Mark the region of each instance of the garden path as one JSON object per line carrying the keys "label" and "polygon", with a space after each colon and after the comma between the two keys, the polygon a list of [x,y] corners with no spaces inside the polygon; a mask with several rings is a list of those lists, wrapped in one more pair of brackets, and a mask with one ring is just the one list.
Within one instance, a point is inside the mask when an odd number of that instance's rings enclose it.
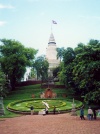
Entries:
{"label": "garden path", "polygon": [[87,120],[79,120],[81,119],[77,116],[71,116],[68,112],[67,114],[63,114],[49,115],[44,115],[46,116],[40,115],[25,115],[18,117],[12,118],[2,119],[2,121],[0,121],[0,134],[99,134],[100,132],[100,118],[96,120],[90,121],[86,119]]}

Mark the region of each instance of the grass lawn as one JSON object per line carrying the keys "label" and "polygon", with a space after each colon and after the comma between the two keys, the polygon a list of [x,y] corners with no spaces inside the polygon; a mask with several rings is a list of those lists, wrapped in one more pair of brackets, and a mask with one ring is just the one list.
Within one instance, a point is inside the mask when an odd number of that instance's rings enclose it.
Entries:
{"label": "grass lawn", "polygon": [[[40,99],[40,94],[45,91],[45,89],[41,89],[40,84],[36,84],[38,85],[33,85],[21,87],[16,88],[16,90],[11,92],[5,99],[4,97],[3,103],[4,101],[5,114],[4,116],[0,116],[0,118],[6,118],[11,117],[20,116],[20,114],[16,114],[7,110],[6,108],[8,104],[14,101],[16,101],[26,99],[30,99],[32,98],[32,94],[36,95],[35,96],[35,98]],[[62,99],[62,98],[64,99],[63,95],[66,94],[67,94],[67,99],[70,99],[68,98],[72,99],[74,97],[70,95],[69,96],[69,91],[68,91],[65,89],[52,89],[54,93],[55,92],[57,93],[57,97],[58,99]]]}

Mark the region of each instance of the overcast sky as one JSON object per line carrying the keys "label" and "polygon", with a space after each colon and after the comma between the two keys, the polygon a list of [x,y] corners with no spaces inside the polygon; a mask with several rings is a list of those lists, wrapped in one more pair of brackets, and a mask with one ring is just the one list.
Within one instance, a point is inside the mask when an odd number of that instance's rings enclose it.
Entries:
{"label": "overcast sky", "polygon": [[[81,42],[86,44],[87,43],[88,43],[90,39],[95,39],[100,40],[100,0],[0,0],[0,38],[13,39],[14,39],[21,42],[25,47],[29,47],[37,49],[39,49],[39,55],[44,54],[46,53],[46,49],[51,32],[51,24],[52,26],[52,31],[54,35],[57,45],[57,47],[65,47],[63,48],[71,47],[73,48],[77,46],[77,44]],[[52,20],[56,20],[57,24],[52,24]]]}

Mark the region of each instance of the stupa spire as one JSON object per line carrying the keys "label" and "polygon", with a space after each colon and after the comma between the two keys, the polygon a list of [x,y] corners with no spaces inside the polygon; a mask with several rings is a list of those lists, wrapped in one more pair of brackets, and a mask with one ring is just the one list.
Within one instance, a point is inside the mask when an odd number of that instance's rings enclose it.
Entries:
{"label": "stupa spire", "polygon": [[52,32],[49,39],[49,43],[47,44],[56,44],[55,39],[53,34]]}

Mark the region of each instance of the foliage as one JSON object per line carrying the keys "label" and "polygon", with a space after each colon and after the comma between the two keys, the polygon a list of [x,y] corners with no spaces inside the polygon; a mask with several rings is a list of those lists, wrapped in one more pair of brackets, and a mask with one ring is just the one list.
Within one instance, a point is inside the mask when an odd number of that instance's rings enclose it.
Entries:
{"label": "foliage", "polygon": [[99,97],[100,91],[100,55],[100,42],[97,40],[95,40],[91,39],[87,45],[83,44],[84,43],[79,43],[77,47],[75,49],[69,48],[65,49],[64,53],[63,54],[63,59],[60,65],[59,78],[59,80],[65,84],[67,88],[70,88],[76,95],[83,96],[85,101],[88,103],[100,103],[100,95]]}
{"label": "foliage", "polygon": [[[23,112],[30,113],[30,107],[32,106],[34,107],[34,111],[36,112],[40,112],[38,111],[45,109],[45,105],[41,102],[43,101],[47,103],[48,103],[49,107],[49,111],[53,111],[54,105],[57,109],[58,107],[60,111],[64,111],[71,110],[72,108],[72,100],[66,99],[67,100],[63,99],[38,99],[34,98],[36,99],[28,99],[16,101],[9,103],[7,107],[9,109],[19,113]],[[81,106],[82,106],[82,102],[78,101],[75,100],[76,108],[77,108]]]}
{"label": "foliage", "polygon": [[53,69],[53,75],[54,79],[56,77],[58,77],[58,73],[60,68],[58,67],[57,67]]}
{"label": "foliage", "polygon": [[81,43],[80,42],[74,50],[76,55],[81,53],[84,52],[85,46],[85,44]]}
{"label": "foliage", "polygon": [[[32,99],[32,94],[33,94],[36,96],[34,97],[40,99],[40,94],[43,92],[45,92],[45,89],[41,89],[41,88],[40,84],[36,84],[36,85],[25,86],[21,87],[17,87],[16,90],[10,92],[4,99],[5,114],[5,115],[1,117],[5,118],[3,117],[8,117],[19,116],[17,113],[17,115],[7,110],[6,108],[9,103],[20,100]],[[66,94],[66,90],[61,88],[59,89],[52,88],[54,89],[52,90],[56,93],[57,93],[58,98],[62,98],[62,95],[65,94]]]}
{"label": "foliage", "polygon": [[75,58],[75,53],[73,49],[69,47],[66,49],[65,50],[63,57],[64,64],[65,66],[71,63],[72,63]]}
{"label": "foliage", "polygon": [[75,58],[75,53],[73,49],[72,48],[69,48],[65,49],[63,57],[63,61],[60,65],[61,72],[60,70],[59,77],[60,81],[64,83],[67,88],[70,87],[70,88],[74,86],[73,77],[72,71],[73,69],[74,64],[73,61]]}
{"label": "foliage", "polygon": [[20,80],[24,77],[24,74],[26,70],[26,67],[31,66],[34,58],[35,58],[35,54],[37,53],[37,50],[30,48],[25,48],[20,42],[13,40],[1,39],[2,45],[0,47],[0,56],[1,54],[0,60],[2,69],[5,74],[8,75],[8,79],[10,79],[10,81],[12,89],[16,88],[15,87],[15,83]]}
{"label": "foliage", "polygon": [[46,80],[48,76],[48,70],[49,64],[45,57],[46,56],[40,56],[36,58],[34,63],[33,64],[33,68],[35,68],[37,73],[37,78],[38,80],[41,76],[42,81]]}
{"label": "foliage", "polygon": [[95,101],[96,104],[100,104],[100,88],[96,91],[91,91],[85,95],[84,101],[88,103],[89,104],[93,103],[93,105]]}
{"label": "foliage", "polygon": [[[100,101],[99,98],[99,96],[97,96],[97,92],[99,94],[100,90],[99,92],[100,84],[100,74],[99,76],[100,72],[100,44],[99,42],[94,40],[89,40],[91,41],[87,44],[89,45],[84,46],[84,51],[78,54],[77,55],[74,61],[77,64],[74,67],[73,71],[74,77],[75,78],[73,78],[75,82],[78,86],[78,90],[77,93],[81,93],[80,94],[85,96],[85,101],[88,100],[86,101],[91,101],[91,100],[97,103],[98,102]],[[96,43],[98,44],[93,44]]]}
{"label": "foliage", "polygon": [[58,48],[56,49],[57,51],[57,59],[60,59],[60,63],[63,59],[63,55],[65,50],[63,46],[62,48]]}
{"label": "foliage", "polygon": [[30,78],[31,79],[36,77],[36,72],[33,68],[32,66],[31,71],[29,76]]}
{"label": "foliage", "polygon": [[58,74],[59,80],[60,82],[66,85],[65,82],[66,84],[66,70],[64,66],[64,62],[61,62],[59,68],[60,66],[60,70]]}
{"label": "foliage", "polygon": [[6,93],[9,93],[10,87],[9,81],[7,79],[4,73],[2,71],[0,66],[0,96],[4,97],[8,94]]}

